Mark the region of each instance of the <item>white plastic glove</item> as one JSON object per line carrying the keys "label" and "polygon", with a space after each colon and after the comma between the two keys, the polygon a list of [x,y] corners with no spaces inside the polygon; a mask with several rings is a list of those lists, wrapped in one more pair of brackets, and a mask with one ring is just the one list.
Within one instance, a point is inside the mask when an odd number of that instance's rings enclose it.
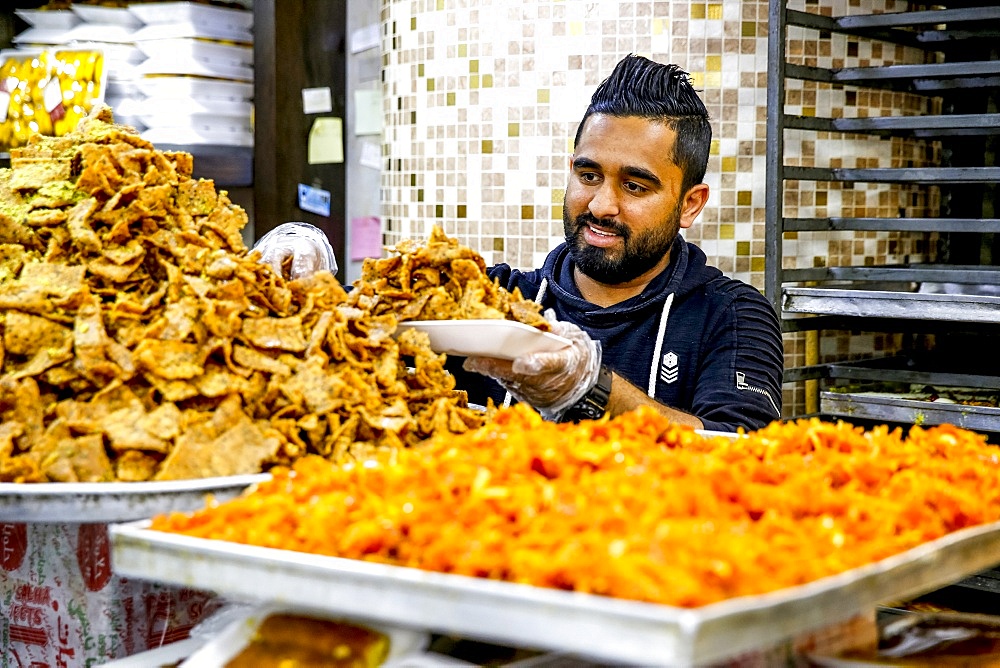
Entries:
{"label": "white plastic glove", "polygon": [[512,396],[535,407],[546,419],[558,420],[565,411],[576,403],[594,387],[598,380],[602,357],[601,343],[590,338],[586,332],[574,324],[556,320],[553,310],[549,309],[544,314],[552,326],[552,333],[570,340],[570,345],[557,351],[539,352],[518,357],[512,361],[481,357],[468,357],[463,364],[464,370],[476,372],[495,378]]}
{"label": "white plastic glove", "polygon": [[333,249],[325,233],[314,225],[303,222],[287,222],[276,227],[259,239],[252,249],[261,251],[261,261],[270,265],[277,275],[282,275],[282,264],[287,258],[291,258],[290,278],[294,279],[306,277],[319,271],[326,270],[333,274],[337,274],[338,266]]}

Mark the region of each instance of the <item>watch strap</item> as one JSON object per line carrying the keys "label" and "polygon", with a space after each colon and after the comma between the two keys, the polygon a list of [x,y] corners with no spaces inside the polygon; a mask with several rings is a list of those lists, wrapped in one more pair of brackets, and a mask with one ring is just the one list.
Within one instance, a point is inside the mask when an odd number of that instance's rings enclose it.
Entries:
{"label": "watch strap", "polygon": [[570,421],[577,422],[584,419],[596,420],[604,416],[607,410],[610,398],[613,375],[611,371],[602,365],[599,370],[597,382],[583,397],[567,410],[561,421]]}

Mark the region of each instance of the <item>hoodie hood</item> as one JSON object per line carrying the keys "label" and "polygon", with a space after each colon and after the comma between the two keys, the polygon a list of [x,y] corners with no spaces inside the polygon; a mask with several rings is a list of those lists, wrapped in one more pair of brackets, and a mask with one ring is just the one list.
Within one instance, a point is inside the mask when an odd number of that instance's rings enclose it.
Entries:
{"label": "hoodie hood", "polygon": [[719,269],[707,265],[707,258],[701,249],[678,236],[671,247],[671,260],[666,270],[652,280],[640,294],[625,301],[606,308],[599,307],[585,300],[576,287],[572,275],[574,265],[567,245],[562,243],[548,255],[541,270],[541,275],[545,280],[545,293],[540,302],[548,307],[554,300],[560,304],[556,310],[572,315],[571,319],[597,329],[628,327],[630,322],[652,310],[658,311],[663,309],[664,302],[671,294],[675,304],[680,302],[712,280],[722,275]]}

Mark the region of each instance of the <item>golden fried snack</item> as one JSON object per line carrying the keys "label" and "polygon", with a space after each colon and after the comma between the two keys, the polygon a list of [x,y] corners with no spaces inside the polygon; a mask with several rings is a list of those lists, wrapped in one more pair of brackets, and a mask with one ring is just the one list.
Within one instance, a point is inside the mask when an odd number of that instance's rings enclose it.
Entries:
{"label": "golden fried snack", "polygon": [[482,425],[489,415],[470,409],[424,336],[411,335],[395,340],[396,317],[346,303],[346,293],[329,271],[288,282],[246,248],[241,233],[248,216],[209,180],[193,178],[191,154],[159,151],[130,128],[115,124],[106,106],[61,138],[34,136],[28,144],[11,152],[11,169],[0,169],[0,482],[158,480],[255,473],[311,453],[337,459],[391,455],[394,449],[416,445],[437,431],[462,431]]}
{"label": "golden fried snack", "polygon": [[265,618],[246,647],[225,664],[225,668],[374,668],[383,664],[389,652],[389,638],[382,632],[357,624],[290,614],[271,614]]}
{"label": "golden fried snack", "polygon": [[549,323],[541,314],[541,306],[523,297],[516,287],[512,294],[487,275],[485,262],[479,254],[444,234],[440,227],[435,225],[427,242],[422,244],[412,240],[404,240],[391,249],[389,257],[378,259],[368,258],[363,261],[361,278],[354,282],[354,289],[348,296],[348,302],[378,314],[391,313],[401,320],[500,319],[515,320],[548,332],[551,328]]}

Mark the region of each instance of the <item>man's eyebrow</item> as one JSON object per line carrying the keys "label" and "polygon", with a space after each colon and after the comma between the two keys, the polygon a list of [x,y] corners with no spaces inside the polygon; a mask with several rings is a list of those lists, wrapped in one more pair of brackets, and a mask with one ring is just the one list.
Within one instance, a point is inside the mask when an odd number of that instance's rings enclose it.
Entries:
{"label": "man's eyebrow", "polygon": [[[645,181],[655,186],[662,186],[662,181],[653,172],[641,167],[629,166],[622,169],[628,177]],[[597,161],[584,157],[578,157],[573,160],[573,166],[574,170],[601,170],[601,166]]]}
{"label": "man's eyebrow", "polygon": [[639,167],[630,167],[625,167],[623,171],[630,177],[646,181],[654,185],[658,186],[662,185],[661,180],[652,172],[646,169]]}

